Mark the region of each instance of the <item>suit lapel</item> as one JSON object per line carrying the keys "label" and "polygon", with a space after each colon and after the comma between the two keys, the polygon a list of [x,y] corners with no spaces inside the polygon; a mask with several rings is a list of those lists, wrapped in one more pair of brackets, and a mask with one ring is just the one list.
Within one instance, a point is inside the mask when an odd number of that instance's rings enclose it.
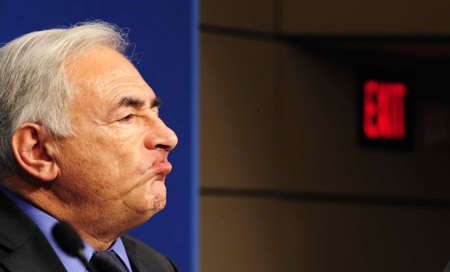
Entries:
{"label": "suit lapel", "polygon": [[9,271],[43,271],[54,272],[67,271],[63,265],[40,230],[37,229],[31,236],[29,240],[20,247],[15,250],[9,255],[0,261],[1,264]]}
{"label": "suit lapel", "polygon": [[66,270],[49,243],[40,230],[28,216],[1,192],[0,193],[0,245],[8,251],[9,253],[0,260],[0,265],[4,267],[9,271],[39,271],[58,272]]}
{"label": "suit lapel", "polygon": [[131,265],[134,272],[179,272],[179,271],[175,264],[168,258],[150,247],[146,245],[142,242],[128,235],[123,235],[121,238],[125,247]]}
{"label": "suit lapel", "polygon": [[450,272],[450,261],[445,268],[443,272]]}
{"label": "suit lapel", "polygon": [[127,236],[125,235],[121,237],[121,238],[124,244],[131,267],[133,271],[134,272],[141,272],[145,271],[144,268],[145,266],[139,261],[139,257],[138,256],[139,252],[136,249],[136,245],[133,241],[129,240]]}

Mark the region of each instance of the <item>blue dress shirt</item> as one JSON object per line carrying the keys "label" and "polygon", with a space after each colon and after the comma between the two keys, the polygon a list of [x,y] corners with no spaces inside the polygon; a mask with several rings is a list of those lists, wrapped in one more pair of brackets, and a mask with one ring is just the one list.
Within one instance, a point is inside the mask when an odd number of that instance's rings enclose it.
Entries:
{"label": "blue dress shirt", "polygon": [[[53,237],[52,232],[53,226],[59,222],[59,221],[53,217],[4,187],[0,185],[0,190],[28,215],[41,230],[65,267],[68,272],[78,272],[83,271],[87,272],[86,268],[80,260],[65,253],[57,244]],[[122,241],[119,237],[108,250],[113,250],[120,258],[130,272],[132,271],[130,263],[124,246]],[[98,252],[83,240],[84,248],[84,253],[87,260],[90,260],[93,254]]]}

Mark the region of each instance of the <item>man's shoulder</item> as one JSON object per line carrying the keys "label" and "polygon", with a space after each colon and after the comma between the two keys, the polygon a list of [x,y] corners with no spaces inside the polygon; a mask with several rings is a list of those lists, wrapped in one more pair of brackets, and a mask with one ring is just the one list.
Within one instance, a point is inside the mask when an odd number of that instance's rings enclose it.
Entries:
{"label": "man's shoulder", "polygon": [[134,270],[141,271],[152,271],[171,272],[175,272],[179,271],[179,270],[172,260],[146,244],[139,240],[130,236],[125,234],[121,238],[122,240],[133,267],[133,272]]}
{"label": "man's shoulder", "polygon": [[156,258],[168,259],[168,257],[167,257],[143,242],[127,234],[123,235],[121,238],[123,242],[128,254],[132,253],[132,254],[141,252],[148,256],[148,255],[158,257]]}

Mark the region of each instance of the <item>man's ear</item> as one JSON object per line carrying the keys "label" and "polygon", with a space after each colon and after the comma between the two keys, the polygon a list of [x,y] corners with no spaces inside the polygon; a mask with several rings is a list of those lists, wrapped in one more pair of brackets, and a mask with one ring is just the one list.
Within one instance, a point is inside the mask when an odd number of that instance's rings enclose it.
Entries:
{"label": "man's ear", "polygon": [[44,182],[49,182],[53,180],[57,177],[59,169],[54,157],[55,145],[50,143],[51,138],[49,133],[45,131],[41,125],[32,123],[24,123],[13,134],[11,140],[11,145],[13,153],[18,163],[27,173]]}

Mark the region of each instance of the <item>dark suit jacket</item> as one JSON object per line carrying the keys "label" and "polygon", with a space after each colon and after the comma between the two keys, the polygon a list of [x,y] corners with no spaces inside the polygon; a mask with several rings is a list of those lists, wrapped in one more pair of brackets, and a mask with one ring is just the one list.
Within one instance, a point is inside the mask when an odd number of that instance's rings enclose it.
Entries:
{"label": "dark suit jacket", "polygon": [[443,272],[450,272],[450,262],[449,262],[446,267],[445,267]]}
{"label": "dark suit jacket", "polygon": [[[56,272],[67,271],[59,259],[51,246],[41,231],[27,215],[0,191],[0,271],[19,272]],[[152,272],[175,272],[179,271],[175,264],[168,258],[145,244],[125,234],[122,239],[130,261],[133,271]]]}

